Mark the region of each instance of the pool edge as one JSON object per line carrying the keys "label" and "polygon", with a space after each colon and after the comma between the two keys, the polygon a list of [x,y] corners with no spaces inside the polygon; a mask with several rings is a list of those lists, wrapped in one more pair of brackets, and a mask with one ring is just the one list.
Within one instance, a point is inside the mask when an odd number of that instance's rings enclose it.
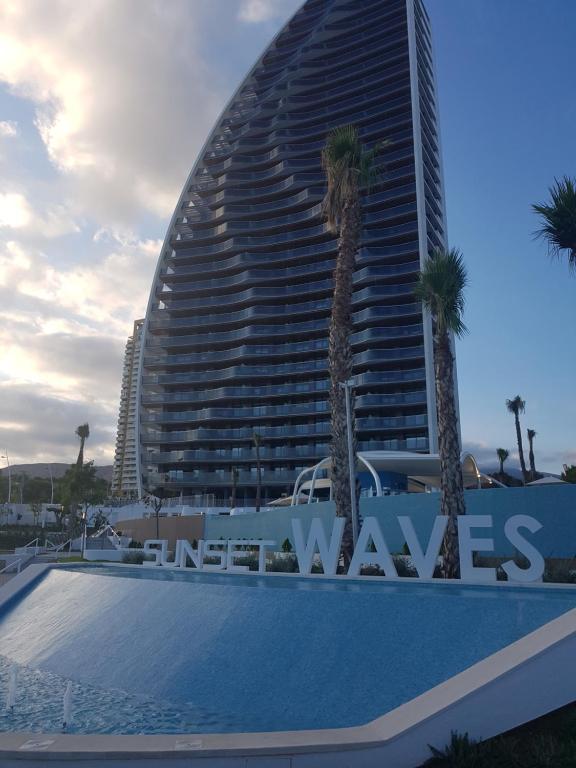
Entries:
{"label": "pool edge", "polygon": [[[576,673],[569,662],[576,652],[576,607],[419,696],[365,725],[338,729],[257,733],[155,735],[101,735],[14,733],[0,733],[0,765],[40,765],[50,762],[101,764],[113,768],[151,761],[172,766],[202,759],[202,765],[223,768],[251,767],[306,768],[350,766],[377,767],[385,763],[396,768],[413,768],[429,756],[428,745],[443,746],[449,739],[451,731],[467,732],[473,738],[489,738],[576,700]],[[43,563],[30,566],[0,589],[0,610],[53,568],[83,568],[83,563]],[[576,586],[551,584],[521,585],[508,582],[498,582],[492,586],[576,590]],[[445,586],[479,586],[475,583],[455,580]],[[273,574],[282,578],[307,578],[297,574]],[[312,579],[335,579],[315,574]],[[38,740],[46,742],[44,746],[33,747]],[[439,585],[438,580],[420,581]],[[118,568],[135,566],[113,564]]]}

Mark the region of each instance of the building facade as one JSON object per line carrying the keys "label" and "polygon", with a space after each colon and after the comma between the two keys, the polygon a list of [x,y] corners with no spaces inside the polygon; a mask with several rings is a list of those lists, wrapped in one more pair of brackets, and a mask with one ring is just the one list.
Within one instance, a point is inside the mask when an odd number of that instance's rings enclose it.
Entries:
{"label": "building facade", "polygon": [[144,320],[138,320],[134,322],[132,335],[128,338],[125,350],[117,432],[111,491],[113,496],[128,498],[139,498],[138,468],[136,435],[138,372],[141,343]]}
{"label": "building facade", "polygon": [[201,152],[179,200],[162,249],[147,311],[138,401],[141,484],[144,491],[159,487],[197,498],[204,504],[226,504],[233,493],[241,504],[255,499],[257,471],[254,432],[259,436],[264,503],[289,492],[299,471],[329,454],[327,339],[337,238],[327,230],[320,208],[326,185],[320,157],[329,130],[341,124],[355,123],[366,146],[387,141],[379,156],[380,180],[362,199],[363,230],[354,279],[354,336],[355,412],[359,450],[435,451],[437,446],[431,322],[412,293],[421,265],[431,249],[445,245],[445,224],[431,35],[428,17],[420,0],[308,0],[276,37],[232,98]]}

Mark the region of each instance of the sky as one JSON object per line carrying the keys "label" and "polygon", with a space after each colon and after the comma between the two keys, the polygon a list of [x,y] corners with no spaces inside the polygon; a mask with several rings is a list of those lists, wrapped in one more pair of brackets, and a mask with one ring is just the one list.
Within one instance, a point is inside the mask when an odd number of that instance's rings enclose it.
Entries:
{"label": "sky", "polygon": [[[295,0],[0,0],[0,448],[14,463],[74,460],[77,452],[76,426],[88,420],[91,430],[86,453],[99,464],[112,462],[124,345],[134,319],[143,316],[155,266],[168,222],[190,168],[223,106],[269,41],[300,3]],[[470,278],[465,317],[469,332],[457,349],[463,442],[483,463],[493,464],[497,446],[515,452],[514,424],[504,402],[519,393],[527,402],[522,426],[536,429],[536,467],[558,473],[563,463],[576,463],[576,343],[576,278],[563,263],[549,260],[545,245],[532,237],[537,225],[530,204],[544,199],[555,176],[576,175],[576,84],[573,61],[576,3],[566,0],[427,0],[435,41],[449,241],[463,252]]]}

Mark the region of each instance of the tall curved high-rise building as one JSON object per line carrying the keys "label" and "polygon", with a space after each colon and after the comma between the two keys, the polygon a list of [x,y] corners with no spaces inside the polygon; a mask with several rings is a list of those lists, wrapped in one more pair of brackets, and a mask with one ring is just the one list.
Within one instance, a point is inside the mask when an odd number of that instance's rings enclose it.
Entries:
{"label": "tall curved high-rise building", "polygon": [[247,504],[256,494],[256,453],[252,434],[259,434],[264,502],[290,491],[298,472],[329,454],[327,335],[337,240],[327,229],[320,211],[325,185],[320,156],[329,129],[348,122],[357,125],[365,145],[389,141],[381,155],[381,182],[362,199],[363,231],[354,279],[353,351],[356,388],[355,410],[359,450],[436,450],[436,424],[431,323],[412,293],[420,266],[429,251],[446,241],[431,36],[427,14],[420,0],[307,0],[265,51],[225,109],[195,163],[169,226],[152,288],[143,337],[138,405],[141,479],[144,490],[162,486],[184,495],[224,503],[231,497],[234,472],[237,499]]}

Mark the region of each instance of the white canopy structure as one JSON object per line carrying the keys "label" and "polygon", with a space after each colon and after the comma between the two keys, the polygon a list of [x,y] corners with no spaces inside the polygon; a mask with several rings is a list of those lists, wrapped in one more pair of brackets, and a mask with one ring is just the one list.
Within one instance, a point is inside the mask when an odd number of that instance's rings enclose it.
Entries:
{"label": "white canopy structure", "polygon": [[[370,472],[374,482],[374,496],[384,495],[379,472],[388,472],[407,476],[408,489],[416,492],[431,488],[440,488],[440,459],[438,454],[426,454],[392,451],[377,451],[357,453],[358,470]],[[331,460],[328,456],[317,464],[302,471],[296,480],[293,491],[291,504],[296,506],[304,491],[308,491],[307,504],[312,502],[316,488],[330,486],[330,479],[318,477],[320,470],[330,470]],[[467,452],[461,458],[464,484],[465,488],[472,486],[480,488],[483,476],[473,456]],[[491,483],[497,483],[490,477]]]}
{"label": "white canopy structure", "polygon": [[566,482],[557,477],[551,476],[546,476],[534,481],[527,483],[528,486],[539,486],[555,484],[564,484]]}

